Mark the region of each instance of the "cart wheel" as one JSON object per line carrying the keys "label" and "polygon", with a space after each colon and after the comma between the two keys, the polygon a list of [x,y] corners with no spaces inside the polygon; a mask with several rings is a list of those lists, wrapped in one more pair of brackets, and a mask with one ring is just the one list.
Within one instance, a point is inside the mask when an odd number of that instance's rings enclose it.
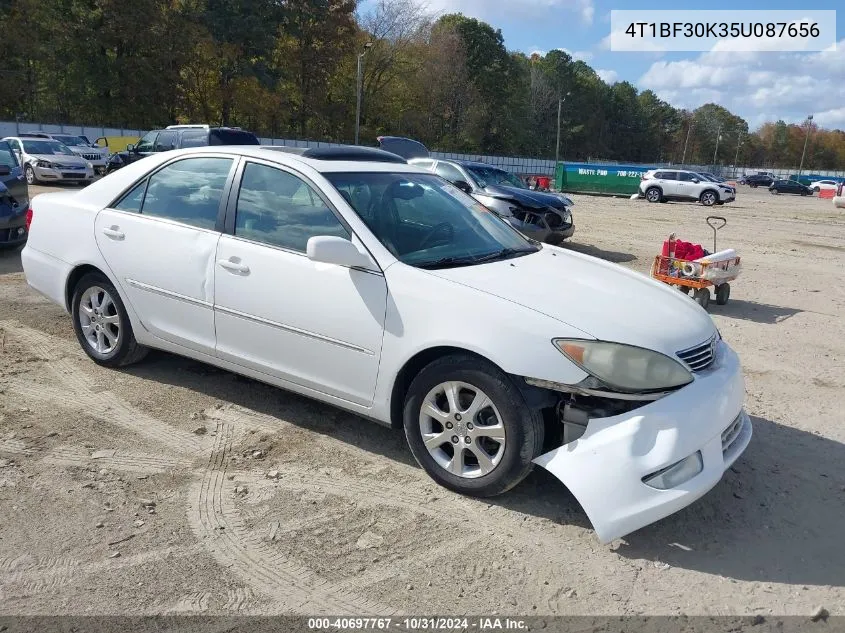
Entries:
{"label": "cart wheel", "polygon": [[730,287],[729,283],[724,283],[717,287],[716,292],[716,301],[717,305],[723,305],[727,304],[730,296]]}
{"label": "cart wheel", "polygon": [[686,286],[680,285],[677,286],[677,288],[680,292],[686,295],[689,295],[689,292],[690,288]]}
{"label": "cart wheel", "polygon": [[693,298],[700,306],[706,310],[709,304],[710,300],[710,292],[708,288],[701,288],[696,290],[693,296]]}

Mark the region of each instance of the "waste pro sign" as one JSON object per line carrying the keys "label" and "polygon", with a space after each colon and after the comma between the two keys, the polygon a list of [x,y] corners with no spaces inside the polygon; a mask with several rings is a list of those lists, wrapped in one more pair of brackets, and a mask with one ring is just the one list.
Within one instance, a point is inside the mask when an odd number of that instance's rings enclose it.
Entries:
{"label": "waste pro sign", "polygon": [[576,193],[602,193],[624,195],[630,195],[637,192],[643,174],[654,167],[638,165],[601,164],[581,163],[558,163],[556,170],[555,180],[557,188],[561,191]]}

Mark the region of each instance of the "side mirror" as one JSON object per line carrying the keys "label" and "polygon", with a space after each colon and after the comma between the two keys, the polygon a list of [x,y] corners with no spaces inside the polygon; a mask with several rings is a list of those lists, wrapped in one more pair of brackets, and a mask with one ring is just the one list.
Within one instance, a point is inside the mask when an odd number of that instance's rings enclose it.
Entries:
{"label": "side mirror", "polygon": [[469,194],[472,192],[472,188],[470,184],[462,180],[458,180],[451,183],[465,193]]}
{"label": "side mirror", "polygon": [[700,180],[696,178],[694,178],[693,177],[692,182],[697,184],[700,183]]}
{"label": "side mirror", "polygon": [[4,164],[0,164],[0,176],[5,176],[10,174],[12,169],[8,166]]}
{"label": "side mirror", "polygon": [[359,250],[351,241],[344,238],[333,236],[316,236],[310,238],[307,243],[306,250],[307,257],[313,261],[348,267],[368,267],[372,264],[370,258]]}
{"label": "side mirror", "polygon": [[126,145],[126,151],[131,153],[136,151],[136,147],[135,144],[130,144],[132,143]]}

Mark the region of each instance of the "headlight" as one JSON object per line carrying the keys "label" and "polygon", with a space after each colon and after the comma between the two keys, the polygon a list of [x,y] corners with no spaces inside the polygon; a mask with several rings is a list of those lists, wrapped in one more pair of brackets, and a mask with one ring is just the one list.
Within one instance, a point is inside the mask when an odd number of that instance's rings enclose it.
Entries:
{"label": "headlight", "polygon": [[41,160],[37,161],[36,166],[40,168],[46,168],[50,169],[54,168],[52,163],[47,161],[46,161]]}
{"label": "headlight", "polygon": [[642,348],[616,343],[576,339],[556,339],[552,342],[570,360],[608,387],[630,392],[656,391],[677,388],[692,382],[693,378],[691,374],[680,362],[660,353]]}

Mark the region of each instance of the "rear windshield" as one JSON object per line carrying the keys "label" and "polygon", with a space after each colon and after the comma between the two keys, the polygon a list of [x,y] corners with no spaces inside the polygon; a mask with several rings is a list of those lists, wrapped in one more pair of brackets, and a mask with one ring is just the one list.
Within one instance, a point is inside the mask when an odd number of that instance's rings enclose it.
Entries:
{"label": "rear windshield", "polygon": [[261,145],[258,139],[253,133],[240,130],[222,130],[218,129],[209,131],[209,145]]}

